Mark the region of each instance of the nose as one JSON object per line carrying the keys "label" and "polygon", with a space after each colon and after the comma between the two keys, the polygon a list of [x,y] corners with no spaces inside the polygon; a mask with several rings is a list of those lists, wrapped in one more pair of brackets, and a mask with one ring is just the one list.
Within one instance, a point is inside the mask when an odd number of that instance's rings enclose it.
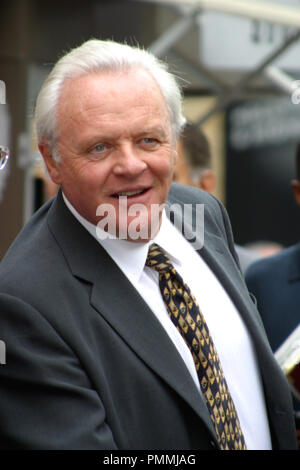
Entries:
{"label": "nose", "polygon": [[116,176],[125,176],[130,178],[134,178],[142,173],[146,170],[147,166],[146,162],[142,158],[140,152],[136,149],[135,149],[133,145],[129,144],[119,149],[116,163],[114,166],[113,171]]}

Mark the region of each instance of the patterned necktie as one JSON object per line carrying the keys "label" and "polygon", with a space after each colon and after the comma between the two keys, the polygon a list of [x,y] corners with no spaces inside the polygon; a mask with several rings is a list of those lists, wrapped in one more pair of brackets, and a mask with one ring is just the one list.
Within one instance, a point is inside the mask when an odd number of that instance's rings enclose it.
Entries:
{"label": "patterned necktie", "polygon": [[204,318],[195,299],[190,290],[173,266],[164,250],[156,244],[152,244],[149,249],[146,265],[159,273],[159,286],[168,314],[187,344],[192,354],[200,383],[201,390],[203,394],[222,450],[247,450],[244,440],[236,410],[228,389],[217,353]]}

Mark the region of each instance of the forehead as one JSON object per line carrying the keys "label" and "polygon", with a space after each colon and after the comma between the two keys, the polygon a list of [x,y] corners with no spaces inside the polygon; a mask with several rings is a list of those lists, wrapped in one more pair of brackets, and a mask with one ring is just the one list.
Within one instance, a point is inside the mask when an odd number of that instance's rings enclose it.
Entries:
{"label": "forehead", "polygon": [[169,118],[164,98],[157,83],[149,73],[142,69],[135,69],[117,72],[104,72],[92,74],[66,80],[62,89],[58,105],[59,127],[64,126],[69,120],[80,125],[86,122],[93,123],[93,120],[101,120],[109,123],[112,119],[116,123],[123,120],[129,120],[141,117],[154,119],[157,121],[169,121]]}

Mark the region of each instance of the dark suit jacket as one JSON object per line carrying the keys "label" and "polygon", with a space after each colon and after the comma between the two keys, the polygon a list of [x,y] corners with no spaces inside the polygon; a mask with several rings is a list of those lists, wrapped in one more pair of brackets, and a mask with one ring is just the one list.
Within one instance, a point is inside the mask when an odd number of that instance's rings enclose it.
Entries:
{"label": "dark suit jacket", "polygon": [[[300,243],[282,251],[276,255],[259,261],[250,266],[246,273],[246,280],[249,290],[256,297],[258,309],[261,315],[271,347],[274,352],[299,324],[300,320]],[[300,402],[295,400],[295,406],[300,412]]]}
{"label": "dark suit jacket", "polygon": [[[60,193],[55,200],[41,208],[21,233],[7,254],[0,267],[0,334],[7,346],[7,364],[0,366],[0,448],[43,449],[210,449],[219,447],[205,403],[201,398],[186,367],[165,331],[143,300],[102,247],[78,222],[68,210]],[[274,448],[296,448],[296,443],[289,389],[274,359],[259,318],[236,264],[230,225],[224,209],[214,198],[201,191],[176,185],[171,188],[169,202],[174,203],[205,203],[205,245],[200,253],[222,283],[244,319],[254,343],[261,370],[273,439]]]}

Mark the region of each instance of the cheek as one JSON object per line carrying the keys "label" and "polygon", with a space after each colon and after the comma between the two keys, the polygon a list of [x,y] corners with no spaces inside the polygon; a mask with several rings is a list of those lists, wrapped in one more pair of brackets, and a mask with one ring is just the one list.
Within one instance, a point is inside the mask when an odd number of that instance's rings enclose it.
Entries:
{"label": "cheek", "polygon": [[160,179],[169,179],[170,175],[172,175],[174,170],[175,164],[175,159],[173,154],[169,154],[167,155],[163,155],[157,158],[154,164],[153,165],[153,170]]}
{"label": "cheek", "polygon": [[101,165],[93,163],[87,162],[89,163],[79,166],[73,170],[72,175],[73,180],[81,186],[85,186],[86,190],[93,189],[96,187],[100,187],[104,184],[105,178],[105,172]]}

